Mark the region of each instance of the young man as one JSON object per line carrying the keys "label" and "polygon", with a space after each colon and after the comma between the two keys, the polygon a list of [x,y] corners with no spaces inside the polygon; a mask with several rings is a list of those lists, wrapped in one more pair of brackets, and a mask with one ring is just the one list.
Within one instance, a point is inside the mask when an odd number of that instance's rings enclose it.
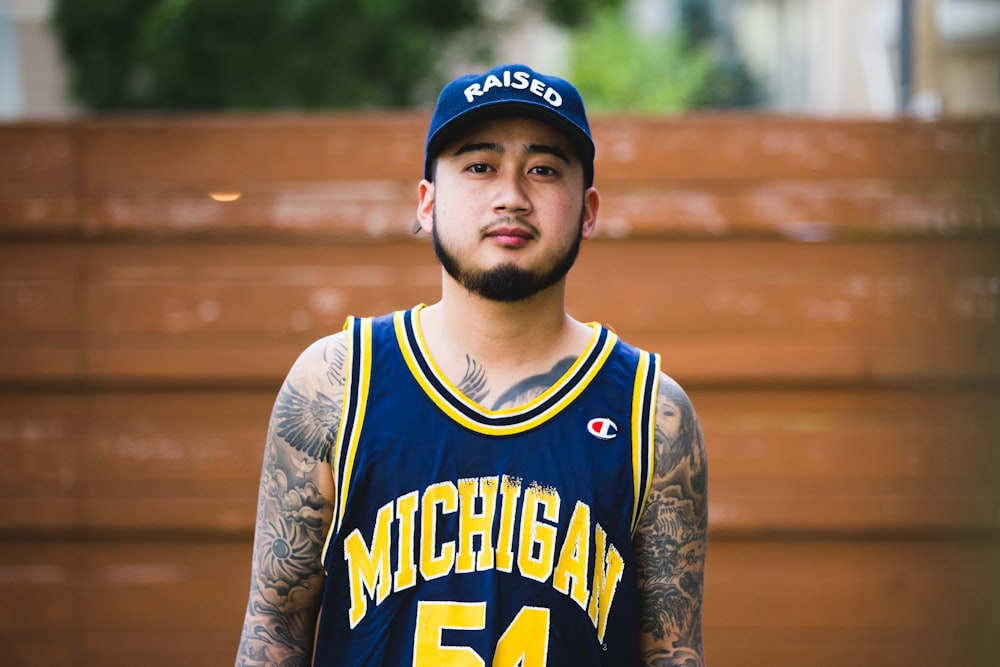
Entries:
{"label": "young man", "polygon": [[544,667],[591,665],[704,665],[701,617],[707,518],[706,462],[700,429],[687,395],[659,369],[659,357],[628,346],[606,327],[574,321],[564,309],[565,280],[581,242],[594,232],[601,197],[593,186],[594,146],[581,99],[572,84],[517,64],[455,80],[443,89],[430,124],[417,215],[419,229],[429,234],[443,269],[441,301],[377,318],[349,318],[344,331],[313,343],[294,364],[277,398],[268,431],[260,491],[250,594],[237,665],[335,665]]}

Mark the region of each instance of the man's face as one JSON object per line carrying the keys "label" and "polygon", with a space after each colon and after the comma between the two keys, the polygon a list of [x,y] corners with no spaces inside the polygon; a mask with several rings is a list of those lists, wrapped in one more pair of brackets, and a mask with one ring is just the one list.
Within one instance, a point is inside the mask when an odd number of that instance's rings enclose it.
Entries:
{"label": "man's face", "polygon": [[491,120],[476,126],[441,151],[436,164],[434,183],[421,182],[418,215],[423,228],[432,232],[435,251],[446,272],[469,291],[489,300],[509,302],[524,300],[562,281],[576,258],[580,243],[593,232],[599,199],[595,189],[584,190],[582,167],[568,139],[544,122],[529,119],[507,118]]}

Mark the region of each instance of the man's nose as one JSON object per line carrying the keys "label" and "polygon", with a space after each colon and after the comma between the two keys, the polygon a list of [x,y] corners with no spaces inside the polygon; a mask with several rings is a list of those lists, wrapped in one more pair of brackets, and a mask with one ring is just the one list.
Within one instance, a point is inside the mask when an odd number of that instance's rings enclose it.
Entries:
{"label": "man's nose", "polygon": [[498,178],[498,185],[494,197],[493,207],[495,211],[522,214],[531,210],[531,201],[526,189],[526,184],[520,174],[512,172]]}

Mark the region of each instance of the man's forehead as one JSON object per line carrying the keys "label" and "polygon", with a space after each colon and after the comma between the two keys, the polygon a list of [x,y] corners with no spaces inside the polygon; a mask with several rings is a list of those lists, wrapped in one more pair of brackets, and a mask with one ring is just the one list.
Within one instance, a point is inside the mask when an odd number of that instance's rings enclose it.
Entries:
{"label": "man's forehead", "polygon": [[512,117],[504,117],[480,121],[458,132],[443,153],[450,154],[464,145],[473,144],[491,144],[509,151],[514,150],[523,151],[534,145],[548,145],[562,149],[568,155],[575,155],[571,141],[557,129],[546,123],[532,118]]}

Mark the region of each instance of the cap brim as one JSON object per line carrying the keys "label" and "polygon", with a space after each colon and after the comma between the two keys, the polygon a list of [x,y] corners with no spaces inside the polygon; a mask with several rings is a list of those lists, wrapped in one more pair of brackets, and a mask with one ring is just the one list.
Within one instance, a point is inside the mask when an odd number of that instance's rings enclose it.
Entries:
{"label": "cap brim", "polygon": [[425,178],[431,179],[430,171],[432,162],[450,142],[463,131],[477,123],[497,117],[527,117],[553,125],[570,141],[577,153],[578,157],[585,167],[593,162],[595,151],[594,144],[582,129],[546,105],[538,105],[520,101],[502,100],[489,104],[482,104],[454,117],[440,127],[430,139],[427,144],[425,160]]}

